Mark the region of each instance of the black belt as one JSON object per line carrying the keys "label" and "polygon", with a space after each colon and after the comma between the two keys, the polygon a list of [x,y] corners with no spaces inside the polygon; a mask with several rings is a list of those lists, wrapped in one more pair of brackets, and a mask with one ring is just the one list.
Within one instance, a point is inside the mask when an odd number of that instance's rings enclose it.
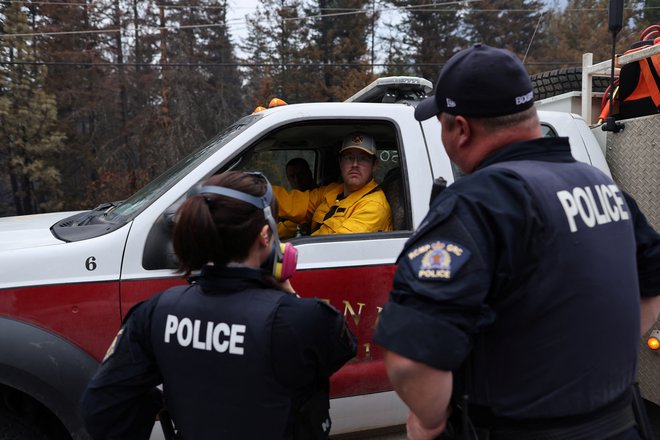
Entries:
{"label": "black belt", "polygon": [[621,409],[604,412],[600,415],[584,422],[554,428],[542,429],[506,427],[493,428],[489,430],[488,440],[583,440],[606,439],[621,433],[636,425],[635,416],[631,405],[627,405]]}

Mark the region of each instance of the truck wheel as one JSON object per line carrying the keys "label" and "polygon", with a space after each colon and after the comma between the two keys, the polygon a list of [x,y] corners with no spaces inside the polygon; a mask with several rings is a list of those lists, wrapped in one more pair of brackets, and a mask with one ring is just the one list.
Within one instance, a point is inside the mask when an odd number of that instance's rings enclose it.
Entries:
{"label": "truck wheel", "polygon": [[48,440],[44,433],[43,433],[38,429],[28,424],[14,415],[4,410],[0,409],[0,439],[5,440]]}
{"label": "truck wheel", "polygon": [[[568,68],[555,70],[544,72],[529,76],[532,82],[535,100],[543,99],[573,91],[581,91],[582,73],[582,67]],[[599,77],[592,77],[592,90],[595,92],[604,92],[609,85],[609,78]]]}

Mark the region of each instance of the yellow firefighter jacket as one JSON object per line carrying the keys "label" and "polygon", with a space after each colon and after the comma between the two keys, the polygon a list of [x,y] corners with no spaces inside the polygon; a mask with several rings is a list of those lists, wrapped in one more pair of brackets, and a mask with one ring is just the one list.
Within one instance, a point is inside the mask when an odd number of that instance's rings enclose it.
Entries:
{"label": "yellow firefighter jacket", "polygon": [[280,220],[286,219],[299,224],[311,223],[311,235],[392,231],[391,209],[385,195],[376,182],[372,179],[361,189],[350,194],[345,198],[338,200],[343,194],[343,183],[334,183],[308,191],[288,190],[274,185],[273,190],[278,202]]}

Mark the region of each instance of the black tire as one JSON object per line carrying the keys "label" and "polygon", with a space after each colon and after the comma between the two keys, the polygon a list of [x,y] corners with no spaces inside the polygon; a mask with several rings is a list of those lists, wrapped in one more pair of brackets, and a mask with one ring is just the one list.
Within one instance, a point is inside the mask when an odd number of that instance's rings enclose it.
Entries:
{"label": "black tire", "polygon": [[5,440],[48,440],[45,434],[35,427],[31,425],[14,415],[4,410],[0,409],[0,439]]}
{"label": "black tire", "polygon": [[[533,85],[534,97],[537,100],[551,97],[573,91],[581,91],[582,81],[582,67],[568,68],[555,70],[544,72],[530,76]],[[610,84],[609,78],[599,77],[592,77],[592,91],[597,92],[604,92]]]}

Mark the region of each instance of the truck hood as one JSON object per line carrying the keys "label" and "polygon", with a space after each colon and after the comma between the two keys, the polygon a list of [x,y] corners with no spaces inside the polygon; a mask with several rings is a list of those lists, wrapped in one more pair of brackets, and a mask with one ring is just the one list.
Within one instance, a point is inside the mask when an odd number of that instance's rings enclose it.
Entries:
{"label": "truck hood", "polygon": [[34,247],[46,246],[64,243],[63,241],[54,237],[50,230],[51,226],[59,221],[76,213],[77,212],[60,212],[53,213],[19,216],[0,218],[0,251]]}

